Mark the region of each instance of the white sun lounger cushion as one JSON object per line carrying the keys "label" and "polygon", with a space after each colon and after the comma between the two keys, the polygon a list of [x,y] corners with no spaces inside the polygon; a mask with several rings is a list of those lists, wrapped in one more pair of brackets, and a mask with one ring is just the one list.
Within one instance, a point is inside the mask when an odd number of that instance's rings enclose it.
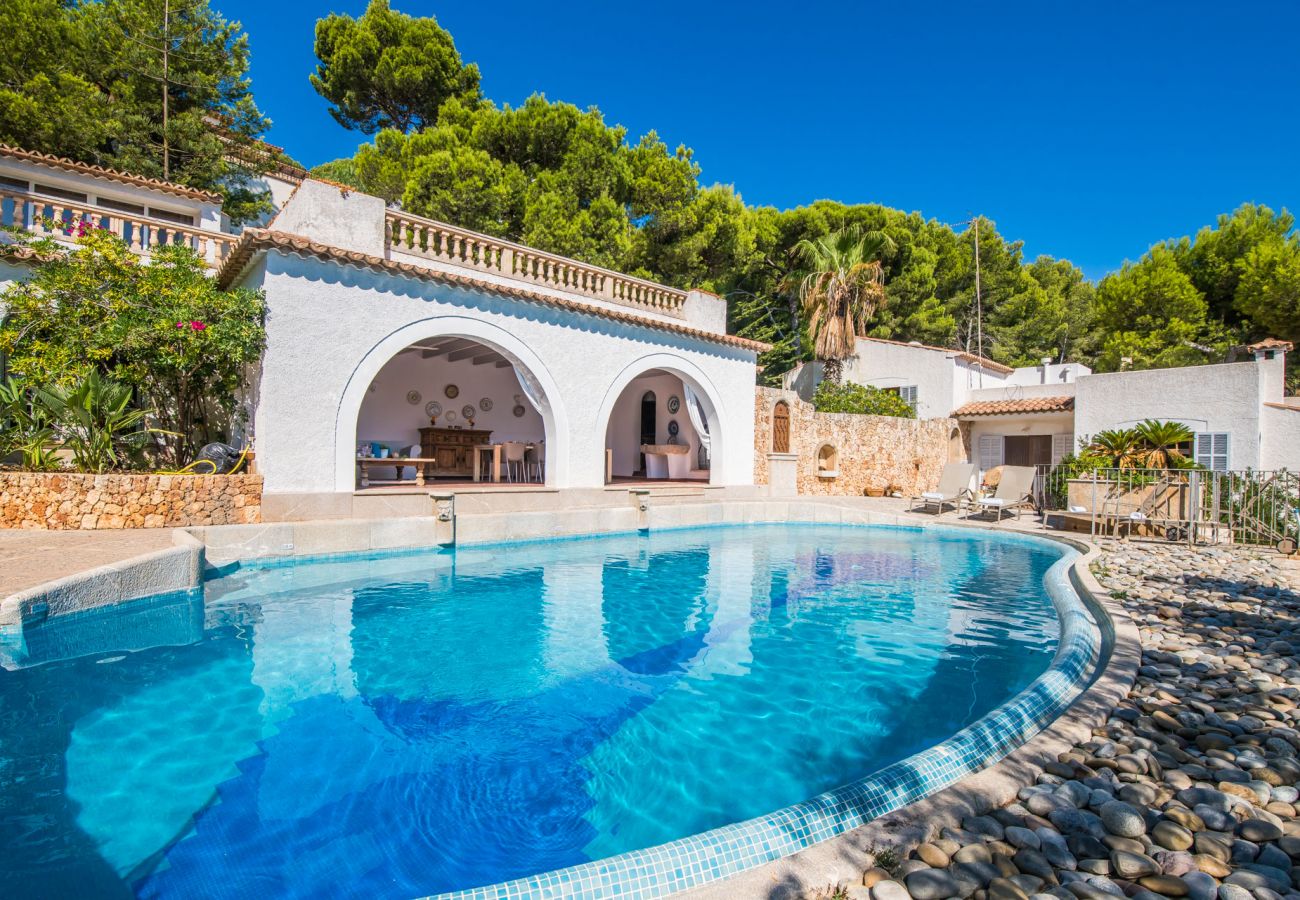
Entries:
{"label": "white sun lounger cushion", "polygon": [[934,500],[940,500],[945,499],[944,495],[940,492],[932,491],[922,492],[921,496],[923,499]]}
{"label": "white sun lounger cushion", "polygon": [[978,501],[979,504],[984,506],[1001,507],[1012,505],[1015,502],[1004,498],[985,498]]}

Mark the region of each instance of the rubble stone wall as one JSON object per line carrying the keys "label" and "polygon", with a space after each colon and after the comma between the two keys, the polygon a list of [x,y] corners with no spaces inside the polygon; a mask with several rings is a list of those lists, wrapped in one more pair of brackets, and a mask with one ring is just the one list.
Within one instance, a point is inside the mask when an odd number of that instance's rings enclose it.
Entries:
{"label": "rubble stone wall", "polygon": [[262,476],[258,475],[179,475],[0,472],[0,528],[60,530],[151,528],[257,523],[261,522]]}
{"label": "rubble stone wall", "polygon": [[[816,412],[812,404],[801,400],[796,392],[763,387],[756,388],[755,451],[755,484],[768,484],[768,453],[773,451],[773,412],[778,401],[786,401],[790,411],[790,452],[798,456],[798,493],[812,495],[862,495],[869,488],[911,495],[936,487],[945,461],[969,459],[969,438],[957,420],[947,418],[919,420],[895,417]],[[838,477],[819,478],[819,454],[825,446],[833,447]]]}

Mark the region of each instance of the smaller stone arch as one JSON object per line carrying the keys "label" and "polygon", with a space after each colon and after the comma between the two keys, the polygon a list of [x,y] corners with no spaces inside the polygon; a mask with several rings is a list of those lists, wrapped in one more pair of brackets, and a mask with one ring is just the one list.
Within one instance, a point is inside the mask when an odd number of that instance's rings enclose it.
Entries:
{"label": "smaller stone arch", "polygon": [[964,437],[959,427],[954,426],[951,430],[948,438],[947,455],[948,462],[964,462],[967,458],[967,454]]}

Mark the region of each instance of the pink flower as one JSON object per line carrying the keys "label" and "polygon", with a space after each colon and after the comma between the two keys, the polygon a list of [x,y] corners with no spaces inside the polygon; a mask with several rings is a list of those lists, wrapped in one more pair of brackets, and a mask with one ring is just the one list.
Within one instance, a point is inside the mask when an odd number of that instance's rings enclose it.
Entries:
{"label": "pink flower", "polygon": [[177,322],[176,324],[176,328],[181,329],[185,328],[185,324],[182,322]]}
{"label": "pink flower", "polygon": [[201,331],[206,329],[206,324],[200,321],[191,321],[190,324],[191,329],[197,331]]}

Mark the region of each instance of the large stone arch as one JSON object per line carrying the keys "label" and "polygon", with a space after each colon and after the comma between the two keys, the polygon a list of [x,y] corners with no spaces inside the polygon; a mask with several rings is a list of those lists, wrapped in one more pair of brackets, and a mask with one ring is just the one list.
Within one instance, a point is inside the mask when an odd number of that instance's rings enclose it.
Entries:
{"label": "large stone arch", "polygon": [[593,447],[599,472],[604,472],[604,437],[615,405],[627,387],[634,379],[648,371],[656,369],[671,373],[690,385],[699,398],[709,430],[712,462],[709,483],[715,485],[726,483],[725,467],[718,462],[726,459],[725,449],[730,438],[730,420],[717,388],[702,369],[691,360],[670,352],[654,352],[639,357],[627,363],[609,385],[601,402],[595,424],[597,439]]}
{"label": "large stone arch", "polygon": [[403,349],[418,341],[442,337],[459,337],[487,345],[532,374],[540,386],[545,397],[547,407],[541,410],[547,448],[546,485],[563,486],[569,483],[569,442],[571,429],[558,385],[542,359],[527,345],[496,324],[460,315],[432,316],[407,324],[390,333],[377,343],[360,359],[350,375],[339,404],[334,430],[335,450],[334,490],[351,492],[355,485],[355,433],[362,403],[372,382],[384,365]]}

